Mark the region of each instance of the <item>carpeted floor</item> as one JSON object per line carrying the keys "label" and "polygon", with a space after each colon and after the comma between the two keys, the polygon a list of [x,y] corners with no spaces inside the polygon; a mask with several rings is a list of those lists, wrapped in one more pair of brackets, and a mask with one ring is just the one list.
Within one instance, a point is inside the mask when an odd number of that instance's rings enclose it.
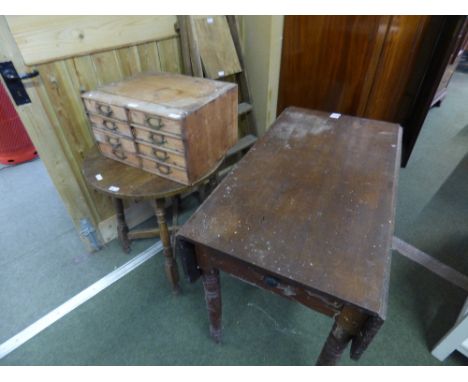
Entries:
{"label": "carpeted floor", "polygon": [[[162,256],[156,256],[1,360],[0,365],[313,365],[332,324],[330,319],[299,305],[226,276],[222,275],[224,343],[217,346],[209,339],[207,317],[200,283],[192,284],[182,281],[183,295],[176,297],[172,296],[164,274]],[[468,113],[468,74],[457,72],[441,107],[430,111],[408,166],[401,171],[398,195],[396,235],[463,273],[468,274],[468,212],[466,200],[468,193]],[[430,353],[430,349],[453,323],[466,297],[465,292],[395,252],[393,256],[387,321],[358,365],[442,365]],[[2,284],[0,342],[58,304],[128,259],[120,251],[116,243],[111,243],[106,250],[92,256],[84,255],[79,245],[71,244],[68,249],[59,241],[45,242],[29,241],[27,245],[40,244],[42,250],[22,249],[28,240],[20,239],[9,250],[24,253],[24,259],[18,262],[16,274],[8,275],[5,269],[1,275]],[[442,363],[448,365],[468,365],[467,359],[456,353]],[[193,198],[183,204],[187,215],[197,206]],[[341,361],[341,365],[356,365],[346,354]],[[151,244],[150,240],[139,243],[141,250]],[[23,222],[21,226],[26,230],[36,224]],[[10,261],[2,253],[2,265]],[[0,221],[3,232],[8,222]],[[38,259],[27,258],[28,252]],[[73,264],[75,257],[80,265]],[[15,231],[21,227],[13,224]]]}

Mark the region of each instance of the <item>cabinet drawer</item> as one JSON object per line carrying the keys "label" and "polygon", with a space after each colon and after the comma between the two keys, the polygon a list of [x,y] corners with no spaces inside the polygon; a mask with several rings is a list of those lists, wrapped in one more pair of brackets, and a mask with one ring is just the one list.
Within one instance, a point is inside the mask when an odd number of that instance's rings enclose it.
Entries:
{"label": "cabinet drawer", "polygon": [[118,119],[118,120],[127,121],[127,115],[126,110],[122,107],[117,106],[95,100],[89,99],[84,99],[85,109],[90,113],[99,115],[104,117]]}
{"label": "cabinet drawer", "polygon": [[99,148],[103,155],[110,158],[130,165],[136,167],[141,167],[141,163],[139,158],[136,153],[132,153],[126,152],[121,149],[117,149],[108,144],[99,142]]}
{"label": "cabinet drawer", "polygon": [[133,125],[133,129],[134,137],[138,140],[144,141],[156,146],[160,147],[164,149],[171,149],[180,152],[184,152],[184,144],[181,138],[158,132],[155,132],[154,130]]}
{"label": "cabinet drawer", "polygon": [[93,132],[95,137],[98,142],[103,143],[110,145],[113,149],[117,150],[121,150],[132,153],[136,153],[136,147],[134,141],[125,137],[95,128],[94,127]]}
{"label": "cabinet drawer", "polygon": [[154,158],[160,162],[178,166],[186,168],[185,156],[181,154],[176,152],[161,149],[160,147],[151,145],[140,141],[136,141],[137,152],[146,156]]}
{"label": "cabinet drawer", "polygon": [[147,171],[169,179],[185,184],[189,184],[187,173],[185,169],[181,168],[161,162],[157,161],[153,159],[140,154],[142,168]]}
{"label": "cabinet drawer", "polygon": [[153,130],[170,133],[177,135],[182,135],[182,121],[178,120],[173,120],[165,118],[155,115],[148,114],[142,111],[136,110],[129,110],[129,117],[131,122],[144,126]]}
{"label": "cabinet drawer", "polygon": [[89,118],[93,127],[97,127],[107,131],[113,132],[119,134],[132,138],[133,136],[132,131],[130,125],[120,121],[106,118],[98,115],[89,114]]}

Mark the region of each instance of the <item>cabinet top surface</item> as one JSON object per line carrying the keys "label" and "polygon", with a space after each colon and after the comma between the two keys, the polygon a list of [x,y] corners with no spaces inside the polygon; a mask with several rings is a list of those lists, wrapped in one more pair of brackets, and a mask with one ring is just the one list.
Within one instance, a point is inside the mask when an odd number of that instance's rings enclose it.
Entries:
{"label": "cabinet top surface", "polygon": [[204,245],[362,308],[385,318],[389,278],[391,243],[393,231],[396,185],[399,167],[401,143],[401,128],[396,124],[342,115],[335,119],[328,113],[296,108],[287,108],[268,131],[181,229],[178,233],[179,238]]}
{"label": "cabinet top surface", "polygon": [[82,95],[85,98],[92,98],[102,100],[109,99],[110,103],[132,108],[138,108],[150,104],[154,104],[171,109],[179,110],[189,112],[196,110],[218,97],[227,91],[237,86],[236,84],[170,73],[144,73],[119,82],[112,83],[101,87],[94,91],[88,92]]}

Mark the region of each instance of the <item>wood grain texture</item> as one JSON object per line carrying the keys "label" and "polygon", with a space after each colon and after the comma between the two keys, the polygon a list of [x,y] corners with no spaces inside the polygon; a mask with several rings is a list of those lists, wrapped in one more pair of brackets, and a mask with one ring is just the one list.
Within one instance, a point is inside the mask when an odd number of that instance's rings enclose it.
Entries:
{"label": "wood grain texture", "polygon": [[402,165],[406,164],[441,79],[459,31],[464,20],[464,16],[286,16],[284,34],[278,112],[291,105],[345,113],[399,123],[403,128],[403,156]]}
{"label": "wood grain texture", "polygon": [[338,119],[330,118],[328,113],[295,108],[288,108],[198,210],[178,232],[177,240],[203,245],[285,279],[348,303],[384,318],[386,313],[390,266],[391,241],[393,232],[397,176],[399,167],[401,140],[401,128],[395,124],[343,115]]}
{"label": "wood grain texture", "polygon": [[142,72],[151,71],[156,71],[161,72],[161,65],[159,55],[158,47],[156,42],[151,42],[144,44],[138,46],[138,50],[140,59],[140,63]]}
{"label": "wood grain texture", "polygon": [[172,38],[157,42],[161,66],[161,70],[165,72],[178,73],[182,73],[182,67],[181,60],[182,62],[180,43],[178,38]]}
{"label": "wood grain texture", "polygon": [[141,65],[137,47],[135,45],[130,47],[122,48],[117,50],[117,55],[119,59],[121,70],[124,78],[132,76],[137,74],[141,72]]}
{"label": "wood grain texture", "polygon": [[54,133],[60,137],[62,146],[65,150],[69,162],[73,171],[73,176],[80,186],[80,190],[86,202],[93,211],[92,219],[96,223],[100,222],[101,216],[105,218],[111,215],[112,209],[109,200],[89,189],[81,174],[81,166],[86,152],[95,144],[85,114],[79,91],[80,86],[77,78],[73,61],[69,59],[39,66],[44,87],[39,88],[39,94],[42,104],[51,120],[55,121],[54,128]]}
{"label": "wood grain texture", "polygon": [[278,108],[278,114],[288,106],[295,106],[358,115],[364,110],[373,81],[373,77],[377,67],[388,25],[388,16],[285,16]]}
{"label": "wood grain texture", "polygon": [[409,105],[415,96],[409,89],[408,85],[414,73],[420,51],[420,45],[426,32],[427,26],[431,16],[392,16],[390,21],[388,30],[380,57],[378,68],[372,83],[372,89],[368,97],[367,104],[363,115],[369,118],[380,119],[393,122],[401,122],[408,111],[405,105]]}
{"label": "wood grain texture", "polygon": [[217,98],[209,103],[206,107],[191,114],[187,119],[185,132],[185,139],[189,142],[186,146],[186,161],[189,173],[193,174],[193,179],[197,179],[209,170],[211,163],[216,163],[223,159],[229,149],[236,144],[238,138],[237,117],[238,94],[237,86],[230,84],[230,89],[226,91],[223,97]]}
{"label": "wood grain texture", "polygon": [[89,91],[95,88],[101,84],[102,80],[98,77],[91,55],[76,57],[73,60],[75,68],[76,74],[78,78],[80,89],[79,87],[80,92]]}
{"label": "wood grain texture", "polygon": [[58,60],[69,57],[73,57],[99,51],[106,51],[110,49],[138,44],[144,42],[158,40],[170,37],[177,36],[173,25],[176,21],[176,16],[130,16],[7,16],[8,24],[15,40],[18,45],[26,64],[30,65]]}
{"label": "wood grain texture", "polygon": [[119,60],[117,54],[115,50],[99,53],[94,54],[91,56],[96,73],[97,77],[99,78],[101,83],[105,84],[121,80],[123,79],[123,73],[121,69]]}
{"label": "wood grain texture", "polygon": [[195,33],[204,70],[207,78],[216,79],[233,74],[238,73],[242,70],[230,32],[229,26],[225,16],[206,16],[202,17],[194,17],[193,21],[194,25]]}

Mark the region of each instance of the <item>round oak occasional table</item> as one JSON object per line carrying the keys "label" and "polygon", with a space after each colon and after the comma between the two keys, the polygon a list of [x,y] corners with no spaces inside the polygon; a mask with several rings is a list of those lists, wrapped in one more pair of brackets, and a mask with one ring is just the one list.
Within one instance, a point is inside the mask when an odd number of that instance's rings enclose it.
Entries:
{"label": "round oak occasional table", "polygon": [[[105,157],[100,152],[96,145],[87,153],[82,166],[84,176],[89,185],[98,191],[111,196],[116,211],[118,238],[124,251],[128,253],[130,249],[130,240],[159,236],[163,246],[163,252],[165,259],[165,271],[175,293],[180,292],[177,264],[171,246],[170,231],[177,228],[177,216],[180,195],[191,191],[206,181],[216,182],[217,170],[222,162],[221,160],[211,171],[190,186],[179,183]],[[129,231],[125,218],[123,199],[138,200],[150,200],[155,212],[159,228]],[[169,228],[166,221],[165,198],[172,198],[174,211],[173,218],[173,227]]]}

